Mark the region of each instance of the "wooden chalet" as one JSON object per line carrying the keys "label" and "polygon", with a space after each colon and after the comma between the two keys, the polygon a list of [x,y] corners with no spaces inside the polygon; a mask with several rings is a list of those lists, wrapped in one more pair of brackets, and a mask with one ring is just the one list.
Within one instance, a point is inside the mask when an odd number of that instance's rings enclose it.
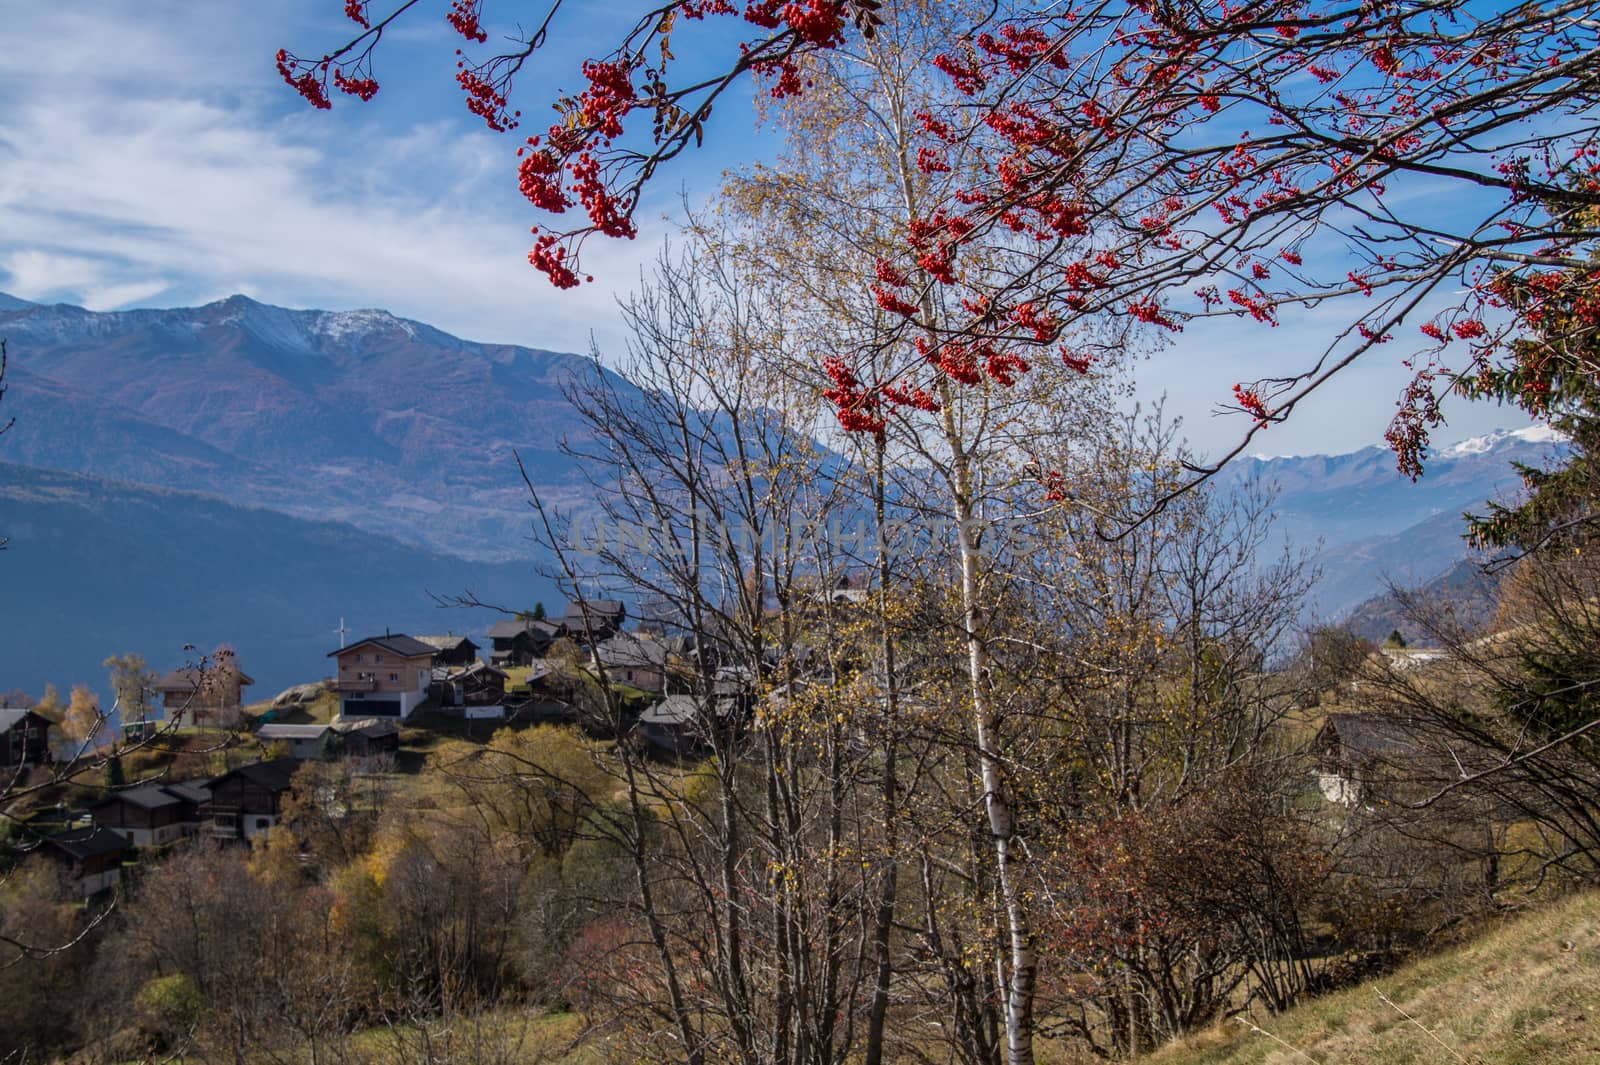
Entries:
{"label": "wooden chalet", "polygon": [[468,668],[451,672],[437,682],[441,705],[448,707],[479,707],[500,706],[504,704],[508,675],[504,670],[481,663],[476,663]]}
{"label": "wooden chalet", "polygon": [[391,719],[364,718],[360,719],[342,719],[333,723],[330,728],[336,737],[336,753],[358,766],[364,765],[375,758],[398,755],[400,745],[398,724]]}
{"label": "wooden chalet", "polygon": [[49,743],[49,730],[55,725],[49,719],[28,708],[18,707],[0,707],[0,766],[13,769],[48,764],[52,759]]}
{"label": "wooden chalet", "polygon": [[264,744],[282,744],[288,757],[297,760],[315,760],[330,757],[336,736],[328,724],[301,724],[269,723],[260,726],[255,733],[256,739]]}
{"label": "wooden chalet", "polygon": [[59,865],[73,894],[87,898],[113,887],[120,881],[123,863],[129,856],[130,845],[118,831],[96,825],[91,827],[73,829],[46,836],[40,842],[38,853]]}
{"label": "wooden chalet", "polygon": [[237,720],[243,701],[243,690],[256,682],[239,668],[232,654],[219,653],[215,662],[205,668],[186,667],[171,671],[159,677],[154,686],[168,719],[196,725],[227,725]]}
{"label": "wooden chalet", "polygon": [[1410,765],[1415,765],[1425,757],[1428,747],[1426,734],[1421,726],[1401,717],[1368,712],[1330,714],[1312,742],[1316,758],[1319,790],[1328,801],[1351,807],[1368,801],[1381,782],[1395,779]]}
{"label": "wooden chalet", "polygon": [[703,708],[700,698],[685,694],[668,695],[640,714],[636,732],[654,749],[677,756],[697,756],[710,750],[714,730],[729,730],[737,727],[739,718],[739,699],[720,695],[713,699],[709,710]]}
{"label": "wooden chalet", "polygon": [[218,839],[251,839],[266,832],[276,824],[280,815],[283,796],[289,791],[300,762],[291,758],[282,758],[238,767],[212,780],[208,786],[209,799],[199,810],[201,834]]}
{"label": "wooden chalet", "polygon": [[499,667],[525,667],[544,655],[554,641],[566,635],[566,628],[558,621],[523,619],[499,621],[489,629],[488,636],[491,641],[490,664]]}
{"label": "wooden chalet", "polygon": [[468,667],[476,663],[479,646],[467,637],[450,634],[444,635],[418,635],[416,640],[435,648],[434,667]]}
{"label": "wooden chalet", "polygon": [[116,831],[133,847],[165,846],[198,831],[200,808],[211,798],[205,782],[161,785],[149,785],[113,792],[91,808],[94,825]]}
{"label": "wooden chalet", "polygon": [[619,600],[596,600],[567,603],[562,623],[571,638],[583,644],[596,643],[609,639],[619,633],[627,615],[624,603]]}

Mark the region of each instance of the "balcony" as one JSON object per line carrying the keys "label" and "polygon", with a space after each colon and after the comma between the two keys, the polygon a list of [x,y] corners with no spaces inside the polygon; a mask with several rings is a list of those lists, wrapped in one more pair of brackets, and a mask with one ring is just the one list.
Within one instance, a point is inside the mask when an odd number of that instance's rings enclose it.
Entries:
{"label": "balcony", "polygon": [[375,691],[377,686],[376,678],[341,678],[335,680],[331,686],[333,691],[341,693],[366,693]]}

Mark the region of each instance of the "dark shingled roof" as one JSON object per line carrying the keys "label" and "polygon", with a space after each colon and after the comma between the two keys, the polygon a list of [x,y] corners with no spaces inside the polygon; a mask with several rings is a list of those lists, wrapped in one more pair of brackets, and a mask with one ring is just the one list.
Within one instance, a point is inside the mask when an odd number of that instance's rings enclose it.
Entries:
{"label": "dark shingled roof", "polygon": [[292,779],[301,764],[298,760],[291,758],[281,758],[268,761],[249,764],[232,770],[214,779],[210,784],[211,791],[231,777],[241,777],[269,791],[287,791],[291,785]]}
{"label": "dark shingled roof", "polygon": [[209,780],[198,780],[164,785],[165,790],[187,801],[197,804],[204,803],[210,799]]}
{"label": "dark shingled roof", "polygon": [[88,827],[55,833],[42,839],[43,845],[54,849],[77,861],[81,861],[99,855],[128,851],[129,845],[121,834],[111,829],[99,826]]}
{"label": "dark shingled roof", "polygon": [[373,645],[403,658],[410,658],[424,656],[434,656],[437,652],[436,648],[404,634],[385,635],[366,638],[329,653],[327,657],[335,657],[368,644]]}
{"label": "dark shingled roof", "polygon": [[1405,719],[1377,713],[1335,713],[1328,716],[1319,736],[1331,733],[1343,747],[1353,752],[1370,757],[1379,757],[1416,754],[1425,747],[1425,730],[1420,726]]}
{"label": "dark shingled roof", "polygon": [[95,809],[121,802],[149,810],[154,810],[179,804],[186,801],[196,801],[179,794],[174,794],[165,787],[157,785],[148,785],[126,790],[114,792],[95,805]]}
{"label": "dark shingled roof", "polygon": [[583,629],[583,620],[586,613],[595,622],[618,622],[626,615],[625,606],[621,600],[588,600],[582,603],[572,602],[567,604],[563,620],[568,627],[579,630]]}

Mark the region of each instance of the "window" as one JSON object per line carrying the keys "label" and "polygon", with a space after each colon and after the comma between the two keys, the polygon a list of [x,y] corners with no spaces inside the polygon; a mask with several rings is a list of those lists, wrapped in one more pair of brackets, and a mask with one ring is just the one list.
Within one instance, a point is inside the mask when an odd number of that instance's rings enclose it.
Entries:
{"label": "window", "polygon": [[399,682],[399,674],[392,672],[389,675],[389,680],[392,682]]}
{"label": "window", "polygon": [[354,661],[359,664],[363,662],[363,656],[361,653],[357,653],[354,657]]}
{"label": "window", "polygon": [[374,659],[375,663],[379,663],[381,664],[384,660],[384,656],[381,654],[376,654]]}

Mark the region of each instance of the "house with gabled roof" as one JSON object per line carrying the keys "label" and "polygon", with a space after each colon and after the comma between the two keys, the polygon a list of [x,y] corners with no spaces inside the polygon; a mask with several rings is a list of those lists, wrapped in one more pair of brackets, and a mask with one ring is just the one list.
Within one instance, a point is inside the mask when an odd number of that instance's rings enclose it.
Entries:
{"label": "house with gabled roof", "polygon": [[288,757],[298,760],[314,760],[327,758],[331,755],[336,735],[328,724],[317,723],[307,724],[291,724],[274,722],[259,726],[254,734],[256,739],[264,744],[280,744]]}
{"label": "house with gabled roof", "polygon": [[336,753],[358,768],[372,764],[378,759],[396,757],[399,751],[399,726],[394,720],[374,718],[345,718],[334,722],[330,727],[336,738]]}
{"label": "house with gabled roof", "polygon": [[448,633],[444,635],[418,635],[415,639],[434,648],[436,652],[434,663],[435,667],[469,667],[476,662],[479,646],[467,637]]}
{"label": "house with gabled roof", "polygon": [[437,649],[405,634],[386,634],[360,640],[328,654],[337,661],[337,672],[331,688],[340,696],[340,717],[406,719],[429,697]]}
{"label": "house with gabled roof", "polygon": [[153,685],[168,719],[196,725],[218,724],[228,725],[236,721],[244,701],[242,690],[256,682],[239,668],[231,652],[219,652],[216,661],[203,668],[190,666],[173,670],[161,675]]}
{"label": "house with gabled roof", "polygon": [[660,694],[666,692],[669,663],[671,656],[669,644],[665,638],[626,633],[620,633],[600,643],[594,648],[593,655],[596,665],[603,670],[611,683],[627,685],[649,693]]}
{"label": "house with gabled roof", "polygon": [[610,638],[619,632],[627,616],[625,604],[619,600],[591,599],[567,604],[562,622],[569,636],[582,643],[603,641]]}
{"label": "house with gabled roof", "polygon": [[566,635],[565,626],[559,621],[527,619],[509,619],[495,623],[487,633],[491,641],[490,664],[499,667],[526,667],[546,652],[554,641]]}
{"label": "house with gabled roof", "polygon": [[96,825],[91,827],[66,830],[41,838],[37,853],[56,862],[61,867],[73,892],[87,898],[116,885],[121,879],[122,866],[131,848],[127,840],[117,831]]}
{"label": "house with gabled roof", "polygon": [[28,707],[0,707],[0,767],[12,768],[36,766],[51,761],[48,734],[54,723]]}
{"label": "house with gabled roof", "polygon": [[1429,753],[1428,737],[1422,725],[1404,717],[1372,712],[1330,713],[1312,743],[1316,758],[1319,790],[1328,801],[1349,807],[1368,802],[1381,782],[1394,780],[1408,769],[1417,767]]}
{"label": "house with gabled roof", "polygon": [[154,784],[113,791],[90,809],[94,825],[118,831],[132,846],[164,846],[198,831],[200,807],[211,799],[205,781],[192,783]]}
{"label": "house with gabled roof", "polygon": [[647,743],[659,750],[678,756],[699,756],[712,748],[713,733],[736,729],[740,723],[741,714],[740,699],[725,695],[714,695],[708,700],[690,694],[674,694],[666,697],[647,708],[638,718],[637,731]]}
{"label": "house with gabled roof", "polygon": [[199,810],[200,829],[203,834],[218,839],[251,839],[266,832],[278,822],[283,798],[291,788],[293,778],[302,763],[292,758],[282,758],[238,767],[210,781],[207,787],[209,797]]}

